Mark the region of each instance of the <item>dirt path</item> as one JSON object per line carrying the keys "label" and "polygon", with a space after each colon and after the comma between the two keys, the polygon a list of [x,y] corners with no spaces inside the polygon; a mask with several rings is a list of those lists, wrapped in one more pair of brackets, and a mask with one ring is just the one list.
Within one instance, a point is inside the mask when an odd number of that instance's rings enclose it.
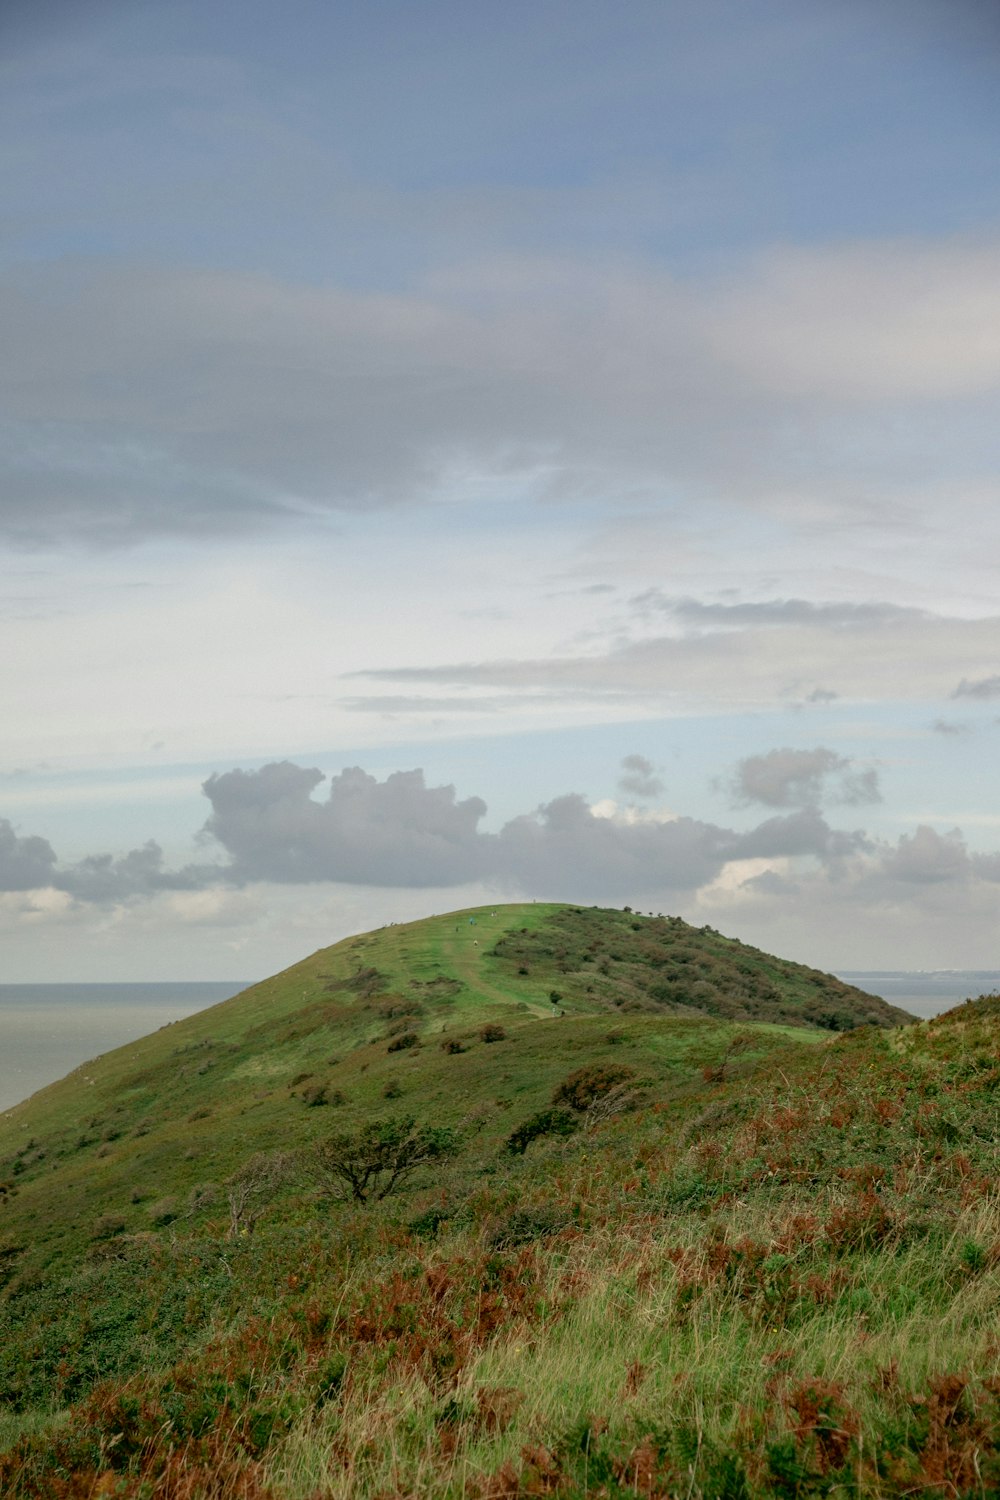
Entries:
{"label": "dirt path", "polygon": [[[479,916],[473,925],[466,919],[460,922],[457,931],[446,930],[442,933],[441,944],[442,957],[457,978],[461,979],[473,993],[510,1005],[519,1004],[522,998],[491,984],[483,975],[483,958],[506,929],[506,922],[499,916],[494,919]],[[524,996],[524,1002],[535,1015],[547,1015],[550,1008],[535,1000]]]}

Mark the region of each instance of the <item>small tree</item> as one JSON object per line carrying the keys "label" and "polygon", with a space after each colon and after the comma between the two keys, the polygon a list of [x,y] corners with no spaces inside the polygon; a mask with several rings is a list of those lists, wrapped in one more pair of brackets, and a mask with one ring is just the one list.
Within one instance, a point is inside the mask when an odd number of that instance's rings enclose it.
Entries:
{"label": "small tree", "polygon": [[356,1132],[335,1134],[318,1143],[313,1166],[322,1191],[335,1198],[363,1204],[372,1199],[379,1201],[400,1188],[419,1167],[447,1159],[458,1151],[458,1143],[454,1131],[445,1127],[417,1126],[411,1115],[368,1124]]}
{"label": "small tree", "polygon": [[282,1185],[290,1179],[294,1172],[294,1158],[286,1152],[260,1152],[248,1159],[226,1183],[230,1215],[229,1238],[252,1233],[256,1223]]}

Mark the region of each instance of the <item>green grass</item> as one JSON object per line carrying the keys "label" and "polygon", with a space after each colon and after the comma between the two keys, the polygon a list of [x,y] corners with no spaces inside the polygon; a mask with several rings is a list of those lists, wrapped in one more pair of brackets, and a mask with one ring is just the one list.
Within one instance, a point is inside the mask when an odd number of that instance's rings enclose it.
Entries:
{"label": "green grass", "polygon": [[[338,1496],[619,1496],[990,1495],[1000,1489],[1000,1399],[997,1002],[986,999],[930,1024],[892,1028],[892,1011],[802,969],[661,918],[534,904],[458,913],[380,930],[324,950],[245,994],[87,1065],[0,1120],[0,1401],[0,1491],[14,1500],[78,1500],[111,1493],[143,1500],[310,1500]],[[309,1167],[316,1143],[400,1115],[456,1134],[458,1153],[423,1168],[400,1193],[363,1206],[331,1200]],[[656,992],[679,947],[712,988],[711,1015]],[[264,1154],[274,1171],[233,1235],[228,1192]],[[776,1025],[749,1016],[773,991]],[[869,1016],[876,1024],[841,1033],[830,1028]],[[542,1128],[554,1109],[568,1134]],[[728,1001],[723,974],[740,964]]]}

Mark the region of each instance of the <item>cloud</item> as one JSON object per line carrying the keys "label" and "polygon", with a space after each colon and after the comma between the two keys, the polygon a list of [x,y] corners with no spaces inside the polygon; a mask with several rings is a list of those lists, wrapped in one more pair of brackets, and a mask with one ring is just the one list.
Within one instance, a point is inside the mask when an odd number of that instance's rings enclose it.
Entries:
{"label": "cloud", "polygon": [[[18,544],[51,545],[68,538],[109,546],[157,535],[224,536],[377,506],[416,503],[468,490],[469,481],[494,477],[540,498],[658,497],[669,484],[691,495],[772,507],[776,492],[825,495],[838,516],[857,508],[855,483],[831,487],[830,473],[855,473],[863,450],[865,506],[926,442],[955,435],[955,403],[966,402],[961,473],[976,472],[977,454],[993,429],[975,403],[989,401],[1000,382],[1000,244],[895,242],[773,251],[721,279],[676,279],[657,267],[544,257],[482,255],[393,294],[295,282],[262,275],[130,262],[107,266],[60,257],[9,270],[0,283],[5,370],[0,389],[4,412],[1,529]],[[790,458],[789,423],[812,433]],[[919,403],[920,423],[881,420]]]}
{"label": "cloud", "polygon": [[663,790],[663,782],[656,776],[654,765],[644,757],[638,754],[632,754],[623,758],[622,763],[623,774],[618,781],[619,790],[628,795],[646,799],[660,795]]}
{"label": "cloud", "polygon": [[[995,646],[1000,619],[953,617],[876,601],[860,606],[781,599],[746,605],[710,605],[640,595],[630,638],[584,654],[381,668],[349,675],[384,682],[502,690],[513,694],[543,690],[593,702],[635,700],[670,708],[751,707],[802,702],[822,682],[822,699],[867,699],[885,702],[947,698],[958,675],[974,669]],[[647,634],[649,612],[670,614],[671,633]]]}
{"label": "cloud", "polygon": [[971,731],[970,725],[948,721],[940,717],[931,722],[930,728],[933,732],[940,735],[954,737],[965,735]]}
{"label": "cloud", "polygon": [[925,620],[931,617],[928,611],[881,601],[845,602],[827,602],[790,598],[734,603],[706,602],[694,598],[670,596],[659,589],[650,589],[633,598],[632,604],[645,612],[654,609],[670,617],[682,626],[693,630],[780,626],[798,629],[805,625],[847,630],[908,620]]}
{"label": "cloud", "polygon": [[1000,675],[993,675],[973,680],[963,678],[950,696],[955,699],[962,698],[969,698],[983,700],[992,699],[1000,697]]}
{"label": "cloud", "polygon": [[0,891],[24,891],[49,886],[55,871],[56,855],[48,841],[38,836],[20,837],[7,819],[0,819]]}
{"label": "cloud", "polygon": [[250,772],[235,770],[211,776],[203,785],[213,810],[203,829],[225,849],[231,860],[227,877],[238,882],[261,880],[301,882],[326,881],[389,886],[430,886],[468,882],[481,875],[488,839],[477,831],[487,805],[478,797],[457,801],[454,786],[427,788],[421,770],[391,773],[383,783],[356,766],[332,776],[326,801],[318,803],[311,795],[325,779],[323,772],[285,761]]}
{"label": "cloud", "polygon": [[397,887],[444,886],[491,879],[508,888],[540,894],[570,886],[578,899],[626,898],[637,890],[664,889],[693,891],[716,876],[728,860],[778,855],[838,859],[860,847],[860,836],[834,832],[813,808],[770,820],[746,834],[687,817],[660,820],[600,815],[580,793],[566,794],[507,822],[496,835],[479,829],[487,806],[478,796],[458,802],[453,786],[428,787],[420,770],[393,773],[382,782],[355,766],[331,778],[325,801],[312,796],[325,779],[320,771],[282,762],[251,772],[237,770],[210,777],[203,788],[214,809],[203,831],[223,846],[230,858],[224,877],[233,882],[269,881],[307,883],[325,881]]}
{"label": "cloud", "polygon": [[972,869],[967,848],[960,832],[956,829],[942,835],[929,826],[920,825],[912,835],[902,835],[896,847],[884,856],[881,867],[885,875],[892,879],[908,883],[936,883],[967,879]]}
{"label": "cloud", "polygon": [[69,867],[53,874],[51,882],[55,887],[82,901],[103,903],[140,896],[149,896],[157,892],[194,890],[204,883],[219,879],[218,866],[197,867],[191,866],[176,872],[164,869],[162,848],[152,839],[142,847],[117,858],[105,853],[89,856]]}
{"label": "cloud", "polygon": [[817,806],[818,794],[842,796],[858,773],[849,761],[821,748],[806,752],[779,751],[741,761],[737,778],[773,815],[742,830],[686,816],[659,817],[568,793],[508,820],[496,833],[483,828],[487,805],[480,797],[458,798],[453,786],[428,786],[421,770],[394,772],[381,780],[355,766],[327,778],[319,769],[287,762],[214,774],[203,785],[211,810],[201,840],[224,857],[170,870],[155,842],[118,857],[99,855],[62,867],[46,840],[18,834],[0,823],[0,918],[16,926],[73,925],[87,911],[114,925],[147,908],[158,931],[165,921],[189,929],[243,932],[289,890],[332,885],[340,897],[370,904],[373,889],[396,902],[423,890],[440,910],[457,887],[481,900],[533,897],[603,904],[664,905],[693,921],[736,922],[741,935],[815,962],[842,963],[828,946],[835,932],[862,964],[878,933],[891,931],[897,944],[910,929],[918,950],[929,929],[955,936],[947,962],[959,965],[958,936],[974,944],[975,962],[987,963],[980,936],[1000,915],[1000,852],[971,852],[959,830],[920,825],[891,842],[831,824]]}
{"label": "cloud", "polygon": [[736,804],[745,806],[756,803],[771,807],[815,807],[825,800],[852,806],[880,801],[877,773],[873,768],[862,770],[854,769],[850,760],[827,748],[817,747],[814,751],[783,748],[744,758],[738,765],[732,779],[731,788]]}

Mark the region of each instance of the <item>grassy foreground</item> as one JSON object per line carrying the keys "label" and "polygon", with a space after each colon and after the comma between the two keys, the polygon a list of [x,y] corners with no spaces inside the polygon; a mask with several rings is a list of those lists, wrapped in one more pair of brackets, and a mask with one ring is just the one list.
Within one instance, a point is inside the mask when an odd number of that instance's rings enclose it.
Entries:
{"label": "grassy foreground", "polygon": [[[895,1026],[874,1000],[822,989],[822,977],[657,918],[536,905],[453,914],[348,940],[226,1004],[93,1062],[0,1120],[4,1205],[0,1211],[0,1493],[13,1499],[331,1500],[335,1497],[558,1497],[985,1496],[1000,1494],[1000,1201],[996,1192],[1000,1000],[987,997],[924,1025]],[[395,1143],[415,1157],[391,1192],[384,1162],[356,1193],[335,1169]],[[745,1019],[774,994],[781,1024]],[[728,990],[717,970],[725,959],[745,965]],[[876,1023],[845,1030],[849,1003]]]}

